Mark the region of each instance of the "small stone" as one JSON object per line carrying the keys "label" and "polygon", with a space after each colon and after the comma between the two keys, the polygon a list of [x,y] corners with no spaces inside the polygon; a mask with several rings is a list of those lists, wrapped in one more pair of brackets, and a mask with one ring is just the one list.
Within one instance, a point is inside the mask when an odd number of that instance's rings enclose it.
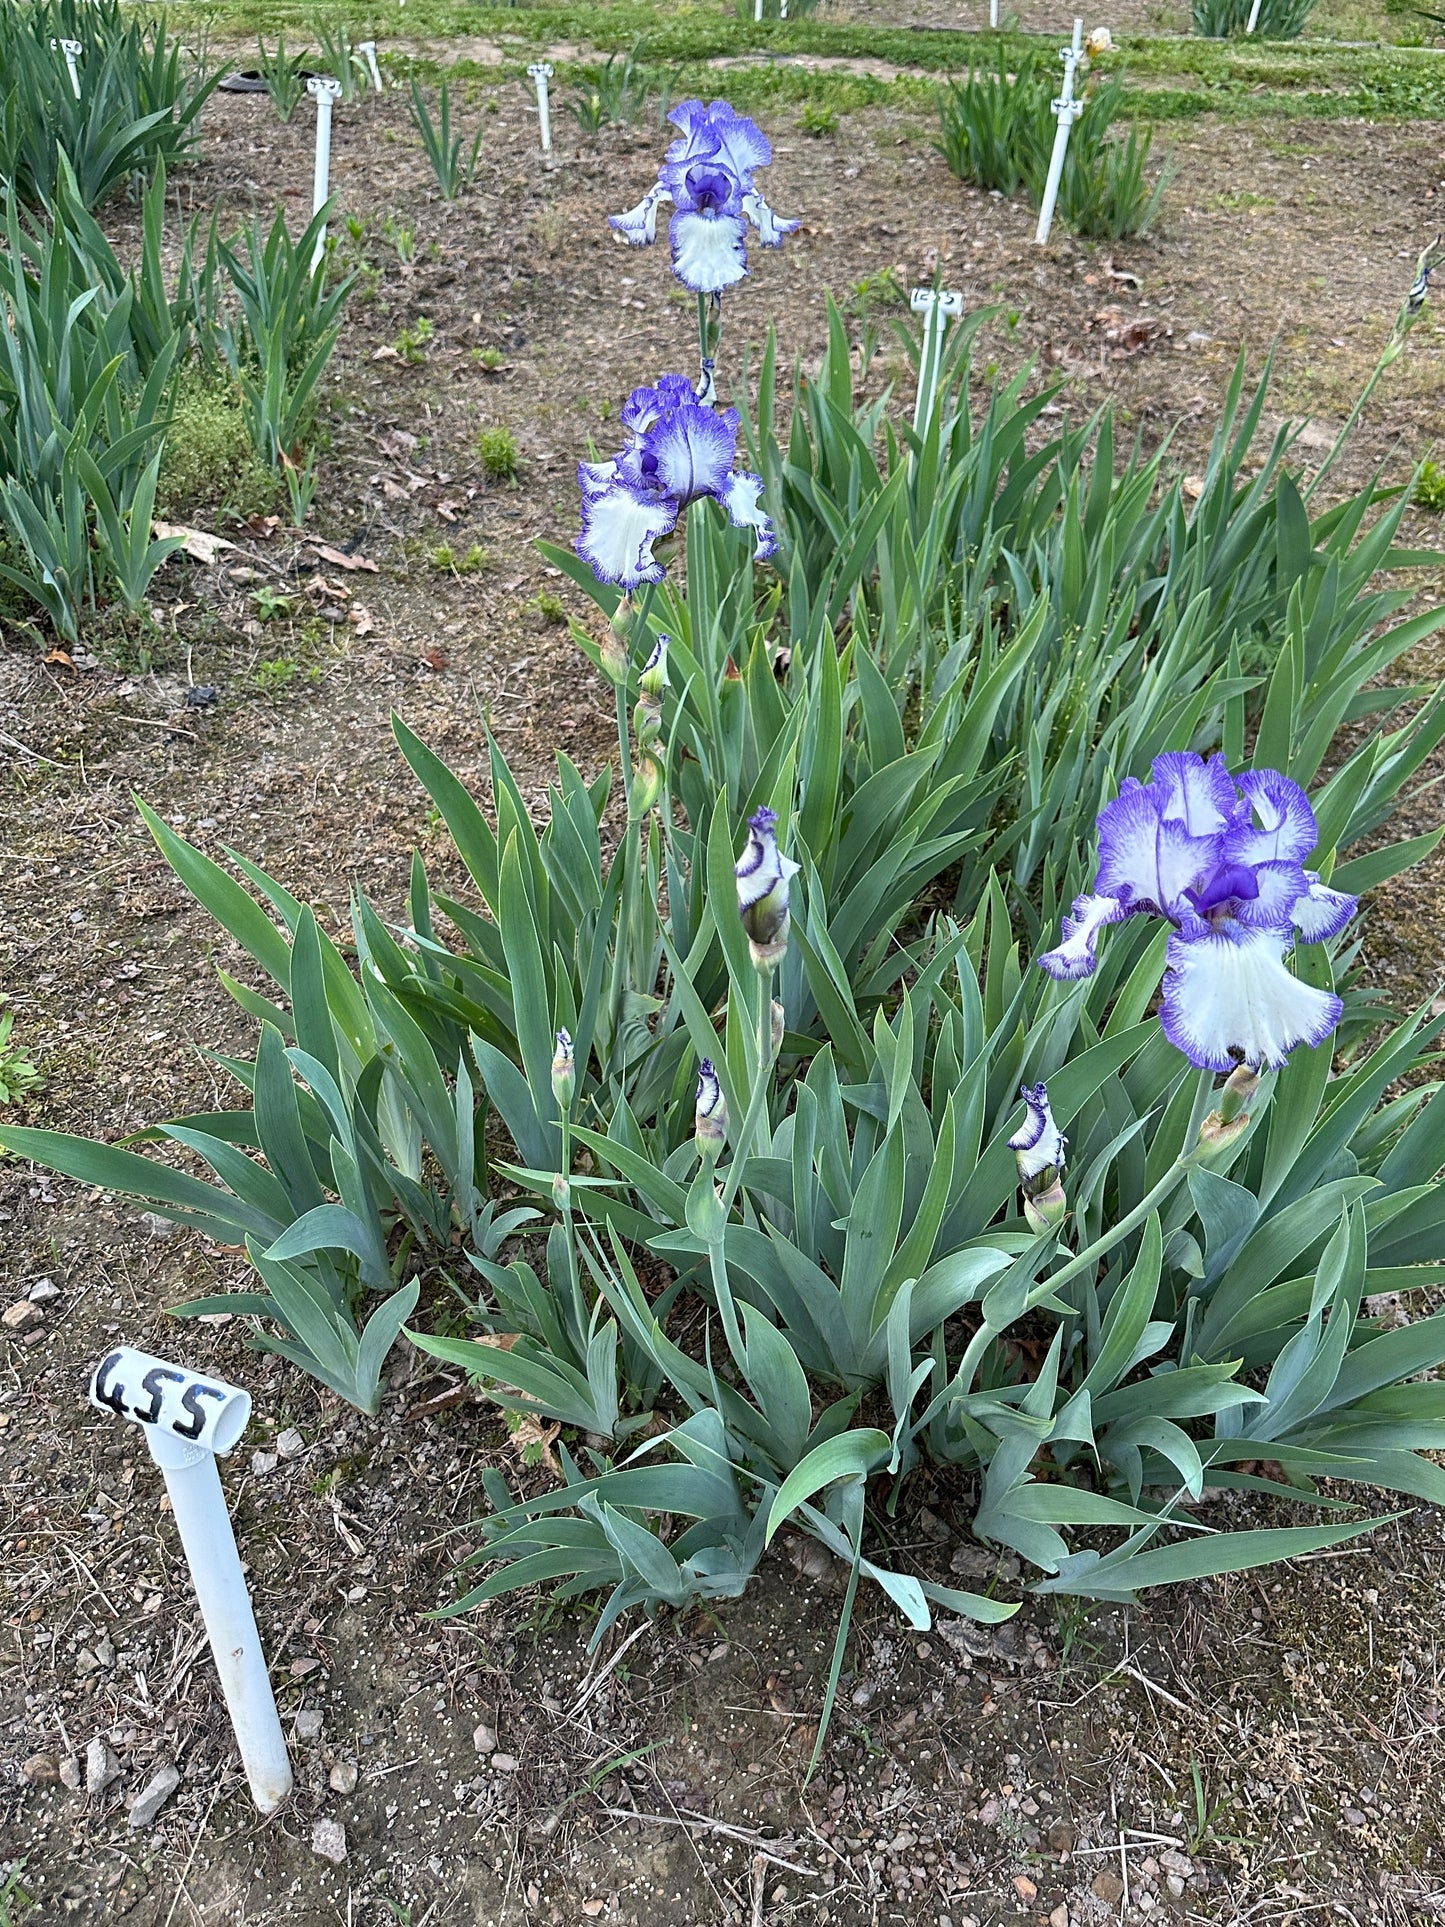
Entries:
{"label": "small stone", "polygon": [[89,1649],[82,1649],[77,1655],[74,1664],[74,1669],[80,1676],[86,1676],[99,1670],[100,1663],[94,1652]]}
{"label": "small stone", "polygon": [[1070,1914],[1067,1904],[1061,1903],[1048,1915],[1049,1927],[1070,1927]]}
{"label": "small stone", "polygon": [[114,1665],[116,1660],[116,1650],[114,1645],[108,1637],[103,1637],[97,1644],[95,1648],[95,1655],[101,1667],[108,1669]]}
{"label": "small stone", "polygon": [[177,1230],[176,1224],[156,1213],[141,1213],[141,1220],[146,1226],[149,1233],[154,1239],[163,1240],[171,1238]]}
{"label": "small stone", "polygon": [[330,1819],[319,1819],[314,1823],[311,1840],[312,1851],[318,1856],[339,1866],[347,1859],[347,1847],[344,1827],[338,1822]]}
{"label": "small stone", "polygon": [[1165,1886],[1171,1897],[1178,1898],[1184,1894],[1185,1888],[1185,1881],[1181,1876],[1175,1873],[1170,1873],[1165,1876]]}
{"label": "small stone", "polygon": [[498,1744],[498,1736],[493,1726],[483,1723],[475,1727],[472,1738],[475,1750],[480,1754],[489,1754],[495,1752]]}
{"label": "small stone", "polygon": [[502,1753],[492,1753],[490,1764],[495,1770],[506,1773],[513,1773],[519,1770],[519,1762],[515,1757]]}
{"label": "small stone", "polygon": [[26,1780],[35,1785],[53,1785],[58,1783],[60,1778],[60,1763],[55,1757],[47,1754],[36,1754],[27,1758],[23,1763],[21,1770]]}
{"label": "small stone", "polygon": [[1095,1877],[1091,1885],[1091,1891],[1095,1897],[1110,1906],[1117,1905],[1123,1896],[1124,1888],[1121,1876],[1111,1869],[1103,1869]]}
{"label": "small stone", "polygon": [[1342,1817],[1346,1825],[1354,1830],[1362,1828],[1368,1823],[1365,1814],[1359,1810],[1351,1807],[1346,1807],[1343,1811]]}
{"label": "small stone", "polygon": [[1031,1903],[1037,1896],[1037,1885],[1027,1876],[1022,1874],[1013,1878],[1012,1883],[1020,1899],[1026,1904]]}
{"label": "small stone", "polygon": [[181,1776],[174,1765],[166,1764],[159,1770],[137,1798],[129,1811],[128,1824],[133,1831],[151,1825],[179,1784]]}
{"label": "small stone", "polygon": [[999,1800],[991,1796],[981,1804],[977,1817],[981,1825],[990,1826],[995,1825],[998,1821],[1001,1809]]}
{"label": "small stone", "polygon": [[82,1784],[82,1769],[80,1761],[74,1755],[65,1757],[60,1766],[60,1782],[71,1791],[79,1791]]}
{"label": "small stone", "polygon": [[338,1761],[331,1769],[328,1777],[330,1789],[338,1793],[349,1796],[354,1791],[358,1783],[359,1771],[357,1764],[353,1761]]}
{"label": "small stone", "polygon": [[30,1302],[38,1304],[50,1301],[60,1296],[59,1288],[48,1278],[41,1278],[31,1287],[27,1295]]}
{"label": "small stone", "polygon": [[303,1678],[315,1671],[320,1667],[321,1662],[314,1657],[308,1656],[295,1659],[290,1664],[289,1669],[290,1675],[294,1678]]}
{"label": "small stone", "polygon": [[274,1453],[258,1450],[251,1453],[250,1470],[254,1476],[264,1476],[274,1470],[278,1462],[278,1456]]}
{"label": "small stone", "polygon": [[42,1322],[43,1315],[38,1306],[27,1300],[21,1300],[9,1306],[0,1315],[0,1322],[6,1329],[17,1332],[27,1330]]}
{"label": "small stone", "polygon": [[1049,1826],[1046,1837],[1049,1849],[1056,1854],[1064,1855],[1072,1852],[1078,1835],[1075,1828],[1069,1821],[1060,1819],[1055,1821]]}
{"label": "small stone", "polygon": [[305,1450],[305,1442],[300,1431],[295,1428],[288,1428],[279,1435],[275,1442],[277,1452],[282,1459],[288,1460],[298,1456]]}
{"label": "small stone", "polygon": [[90,1742],[86,1753],[85,1784],[87,1793],[92,1796],[98,1795],[116,1778],[120,1770],[119,1761],[101,1735],[95,1735]]}
{"label": "small stone", "polygon": [[311,1740],[317,1738],[322,1730],[323,1720],[322,1712],[317,1709],[302,1709],[295,1715],[295,1736],[300,1740]]}

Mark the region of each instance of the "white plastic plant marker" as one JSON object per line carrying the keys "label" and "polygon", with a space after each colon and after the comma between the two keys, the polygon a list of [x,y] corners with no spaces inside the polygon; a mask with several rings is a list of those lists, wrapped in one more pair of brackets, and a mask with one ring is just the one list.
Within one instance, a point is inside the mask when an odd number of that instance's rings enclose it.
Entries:
{"label": "white plastic plant marker", "polygon": [[374,91],[379,93],[383,91],[383,84],[378,65],[375,41],[368,40],[357,44],[357,50],[365,59]]}
{"label": "white plastic plant marker", "polygon": [[754,19],[755,23],[761,23],[763,16],[763,0],[754,0]]}
{"label": "white plastic plant marker", "polygon": [[1261,0],[1253,0],[1245,29],[1246,33],[1251,35],[1255,32],[1261,7]]}
{"label": "white plastic plant marker", "polygon": [[548,82],[555,71],[549,62],[536,62],[528,65],[527,72],[534,83],[536,91],[541,148],[544,153],[550,152],[552,146]]}
{"label": "white plastic plant marker", "polygon": [[[306,83],[308,91],[317,104],[317,118],[312,210],[313,217],[324,208],[329,197],[329,173],[333,106],[341,94],[341,84],[334,76],[312,76]],[[317,233],[311,266],[313,273],[320,266],[324,251],[326,235],[324,225]]]}
{"label": "white plastic plant marker", "polygon": [[1072,46],[1060,50],[1064,73],[1060,96],[1052,101],[1051,107],[1057,118],[1057,125],[1035,238],[1037,244],[1044,245],[1048,241],[1064,166],[1069,135],[1073,123],[1084,110],[1084,103],[1074,99],[1074,85],[1077,69],[1082,59],[1083,22],[1081,18],[1075,18]]}
{"label": "white plastic plant marker", "polygon": [[962,293],[932,288],[914,288],[909,295],[912,312],[924,314],[923,335],[913,427],[920,436],[926,434],[935,407],[944,346],[949,323],[963,313]]}
{"label": "white plastic plant marker", "polygon": [[999,0],[990,0],[990,12],[989,23],[991,28],[997,29],[999,25]]}
{"label": "white plastic plant marker", "polygon": [[78,58],[84,51],[83,43],[77,40],[66,38],[58,40],[52,37],[51,48],[63,52],[74,97],[79,100],[81,96],[81,89],[77,63]]}
{"label": "white plastic plant marker", "polygon": [[122,1345],[106,1355],[95,1370],[89,1389],[90,1403],[140,1425],[153,1459],[161,1468],[255,1806],[267,1815],[278,1808],[292,1789],[292,1770],[215,1460],[237,1444],[251,1415],[250,1394],[229,1384]]}

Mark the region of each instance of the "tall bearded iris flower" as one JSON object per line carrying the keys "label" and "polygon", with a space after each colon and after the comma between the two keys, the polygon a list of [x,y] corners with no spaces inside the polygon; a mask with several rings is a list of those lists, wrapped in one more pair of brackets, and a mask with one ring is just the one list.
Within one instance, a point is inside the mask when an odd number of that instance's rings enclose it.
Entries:
{"label": "tall bearded iris flower", "polygon": [[771,557],[777,546],[772,524],[760,505],[762,478],[734,468],[739,422],[736,410],[719,411],[699,400],[686,377],[668,374],[654,386],[635,389],[620,415],[630,440],[616,460],[578,465],[583,523],[577,549],[599,580],[630,589],[663,579],[663,566],[652,553],[654,542],[672,532],[690,502],[710,496],[725,509],[734,526],[754,529],[758,559]]}
{"label": "tall bearded iris flower", "polygon": [[755,185],[754,172],[772,161],[771,145],[756,124],[719,99],[707,105],[694,98],[680,103],[667,118],[681,133],[669,148],[657,181],[635,208],[609,218],[611,226],[633,246],[649,245],[655,240],[658,207],[667,203],[674,207],[668,230],[674,271],[685,286],[697,294],[717,294],[741,280],[747,272],[746,241],[749,223],[763,246],[776,246],[801,223],[777,218]]}
{"label": "tall bearded iris flower", "polygon": [[1255,1068],[1279,1068],[1298,1044],[1321,1044],[1337,1025],[1343,1008],[1339,997],[1303,983],[1287,969],[1284,960],[1297,940],[1320,941],[1336,935],[1356,912],[1357,899],[1328,887],[1302,865],[1319,840],[1315,816],[1301,787],[1274,770],[1258,770],[1231,777],[1222,760],[1180,751],[1155,758],[1147,785],[1131,778],[1098,818],[1099,858],[1094,893],[1076,898],[1059,946],[1039,958],[1040,966],[1057,979],[1085,978],[1096,968],[1099,933],[1107,925],[1141,914],[1163,917],[1175,927],[1168,946],[1161,1022],[1167,1038],[1200,1069],[1228,1072],[1241,1062]]}

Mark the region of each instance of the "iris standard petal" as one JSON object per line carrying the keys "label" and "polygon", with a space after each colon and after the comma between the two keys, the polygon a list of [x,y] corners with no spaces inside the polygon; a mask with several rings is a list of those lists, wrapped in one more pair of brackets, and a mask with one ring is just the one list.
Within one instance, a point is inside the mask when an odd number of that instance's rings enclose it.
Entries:
{"label": "iris standard petal", "polygon": [[1182,823],[1192,835],[1208,836],[1224,831],[1238,815],[1239,801],[1235,786],[1222,757],[1205,758],[1193,752],[1168,752],[1155,757],[1151,766],[1151,782],[1161,794],[1160,814],[1165,820]]}
{"label": "iris standard petal", "polygon": [[1119,897],[1127,904],[1149,904],[1162,914],[1173,915],[1193,883],[1214,869],[1221,854],[1221,835],[1194,835],[1182,819],[1167,819],[1161,814],[1166,792],[1128,778],[1118,797],[1099,814],[1099,860],[1095,886],[1099,894]]}
{"label": "iris standard petal", "polygon": [[1063,919],[1063,941],[1054,949],[1039,956],[1037,962],[1047,973],[1059,980],[1074,980],[1091,975],[1096,967],[1098,934],[1101,929],[1128,916],[1131,912],[1118,898],[1105,895],[1076,897],[1071,914]]}
{"label": "iris standard petal", "polygon": [[1292,911],[1294,925],[1303,941],[1324,941],[1337,935],[1355,914],[1358,908],[1358,898],[1323,884],[1316,872],[1303,871],[1307,887],[1305,894],[1296,900]]}
{"label": "iris standard petal", "polygon": [[609,225],[632,246],[650,245],[655,241],[658,206],[673,199],[667,187],[659,180],[635,207],[622,213],[609,216]]}
{"label": "iris standard petal", "polygon": [[748,225],[740,215],[714,215],[686,210],[675,213],[669,225],[673,272],[694,293],[717,293],[737,284],[747,274],[745,240]]}
{"label": "iris standard petal", "polygon": [[1160,1017],[1165,1036],[1197,1067],[1224,1073],[1242,1061],[1255,1068],[1280,1068],[1298,1045],[1320,1045],[1337,1026],[1343,1009],[1339,997],[1301,982],[1284,965],[1291,941],[1275,932],[1252,930],[1237,921],[1210,925],[1198,923],[1170,938]]}
{"label": "iris standard petal", "polygon": [[745,471],[739,471],[728,476],[725,486],[717,494],[717,499],[725,509],[734,526],[752,528],[756,533],[756,560],[766,560],[777,552],[778,542],[773,523],[761,506],[761,497],[764,484],[761,477]]}
{"label": "iris standard petal", "polygon": [[1233,859],[1253,863],[1282,860],[1300,863],[1314,851],[1318,838],[1317,822],[1306,794],[1300,786],[1276,770],[1263,769],[1243,772],[1235,779],[1246,806],[1229,832],[1227,853]]}
{"label": "iris standard petal", "polygon": [[734,409],[721,413],[698,403],[690,386],[685,404],[670,410],[647,431],[646,444],[655,485],[684,503],[703,495],[717,495],[725,486],[736,455],[738,416]]}
{"label": "iris standard petal", "polygon": [[576,544],[578,554],[590,565],[598,579],[628,589],[663,579],[663,565],[652,556],[652,543],[674,530],[678,506],[668,498],[645,499],[620,483],[582,502],[582,531]]}
{"label": "iris standard petal", "polygon": [[716,143],[719,157],[739,179],[745,190],[750,186],[749,176],[754,169],[770,164],[772,157],[771,145],[756,123],[748,117],[737,113],[726,100],[717,99],[708,104],[705,126]]}

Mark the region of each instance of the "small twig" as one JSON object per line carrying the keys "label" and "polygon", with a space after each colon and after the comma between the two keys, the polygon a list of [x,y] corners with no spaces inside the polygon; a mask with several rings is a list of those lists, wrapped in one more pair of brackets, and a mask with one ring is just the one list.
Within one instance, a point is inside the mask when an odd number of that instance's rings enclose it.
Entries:
{"label": "small twig", "polygon": [[1192,1713],[1194,1709],[1159,1684],[1130,1663],[1126,1662],[1119,1667],[1118,1671],[1134,1679],[1152,1693],[1156,1694],[1178,1710],[1187,1714]]}
{"label": "small twig", "polygon": [[763,1927],[763,1913],[767,1857],[760,1852],[754,1854],[751,1865],[752,1881],[752,1927]]}
{"label": "small twig", "polygon": [[15,749],[39,761],[58,769],[66,766],[28,747],[2,730],[0,730],[0,739]]}
{"label": "small twig", "polygon": [[566,1717],[574,1719],[596,1694],[633,1644],[652,1628],[653,1621],[645,1620],[634,1629],[611,1656],[601,1670],[590,1673],[584,1681],[582,1689]]}
{"label": "small twig", "polygon": [[756,1835],[723,1823],[696,1817],[686,1811],[674,1818],[646,1813],[631,1809],[604,1806],[600,1809],[604,1816],[620,1821],[633,1821],[662,1826],[671,1826],[718,1835],[751,1847],[757,1856],[794,1874],[807,1878],[820,1878],[818,1871],[788,1860],[768,1851]]}
{"label": "small twig", "polygon": [[129,723],[162,728],[175,734],[187,736],[193,740],[200,740],[195,734],[172,720],[143,717],[119,711],[118,718]]}

